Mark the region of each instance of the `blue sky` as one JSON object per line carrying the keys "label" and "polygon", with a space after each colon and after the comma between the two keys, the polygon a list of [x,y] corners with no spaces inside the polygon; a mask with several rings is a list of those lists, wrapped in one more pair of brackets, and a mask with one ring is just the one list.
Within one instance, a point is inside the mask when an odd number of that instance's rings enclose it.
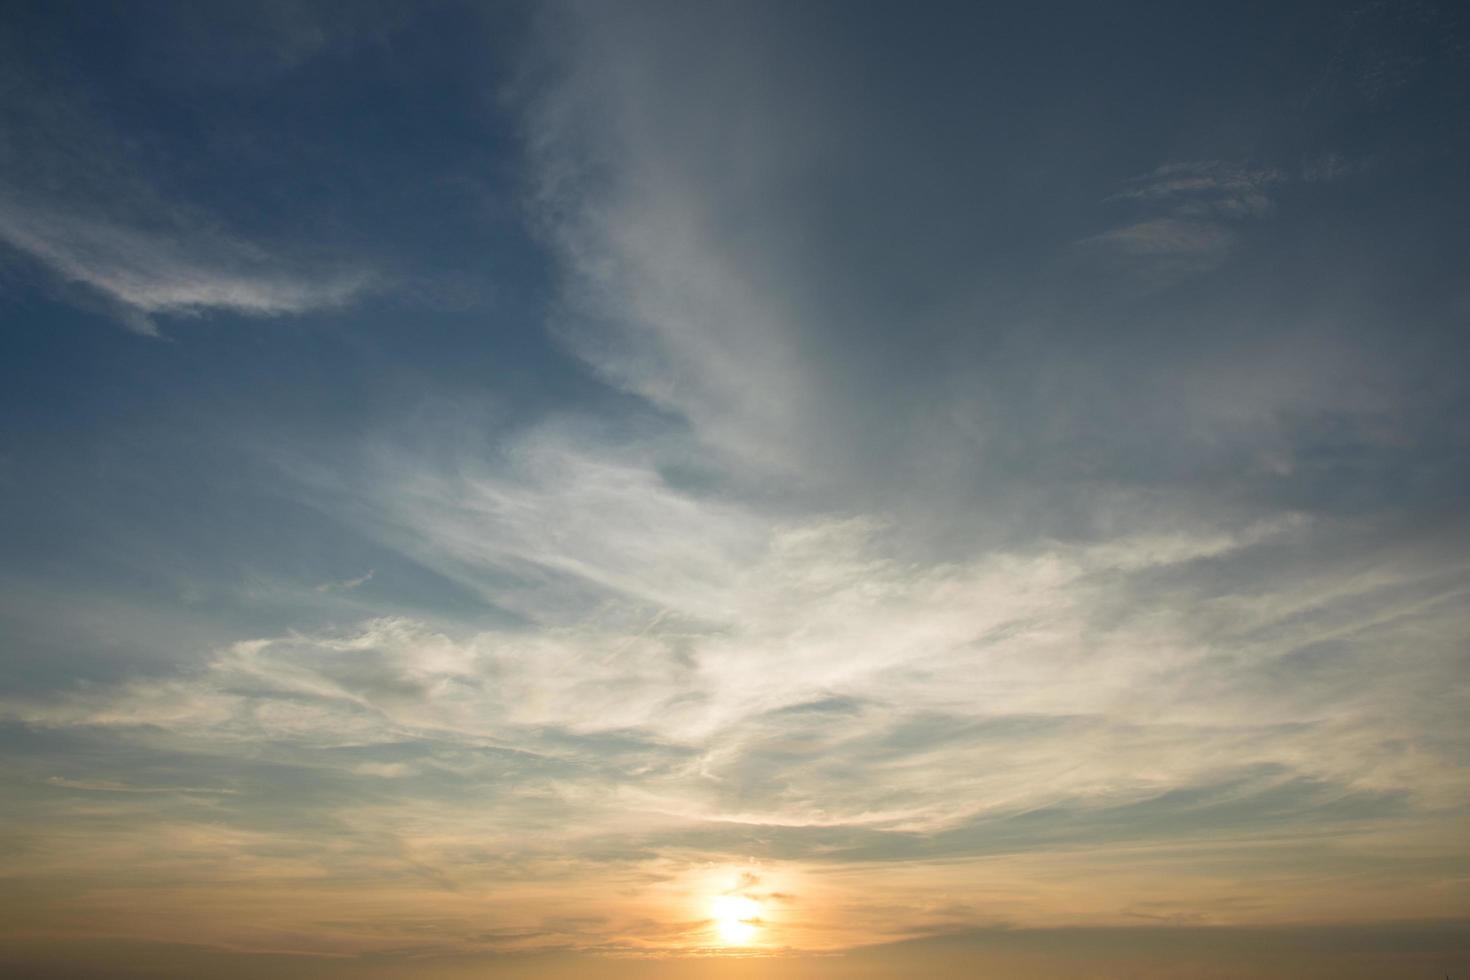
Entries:
{"label": "blue sky", "polygon": [[1323,928],[1466,917],[1467,879],[1467,348],[1467,17],[1451,3],[1360,4],[421,4],[11,4],[0,18],[0,744],[11,939],[135,940],[288,955],[698,954],[726,948],[711,901],[738,895],[762,909],[745,953],[826,952],[988,929],[1117,929],[1144,924]]}

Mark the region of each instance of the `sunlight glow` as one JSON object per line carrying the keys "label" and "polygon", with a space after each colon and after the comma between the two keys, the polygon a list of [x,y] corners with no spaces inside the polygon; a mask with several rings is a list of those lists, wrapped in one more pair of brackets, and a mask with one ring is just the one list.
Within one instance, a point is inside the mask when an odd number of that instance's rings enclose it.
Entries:
{"label": "sunlight glow", "polygon": [[712,910],[715,925],[721,941],[726,945],[746,945],[754,939],[761,924],[759,903],[749,897],[738,895],[723,895],[714,899]]}

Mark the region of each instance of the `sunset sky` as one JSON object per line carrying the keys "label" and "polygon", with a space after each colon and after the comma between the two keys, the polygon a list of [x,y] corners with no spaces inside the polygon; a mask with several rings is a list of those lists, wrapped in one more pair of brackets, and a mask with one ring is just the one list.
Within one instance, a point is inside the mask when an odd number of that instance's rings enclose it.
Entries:
{"label": "sunset sky", "polygon": [[28,977],[841,979],[933,976],[1151,978],[1470,977],[1470,5],[1445,2],[579,2],[9,2],[0,15],[0,973]]}

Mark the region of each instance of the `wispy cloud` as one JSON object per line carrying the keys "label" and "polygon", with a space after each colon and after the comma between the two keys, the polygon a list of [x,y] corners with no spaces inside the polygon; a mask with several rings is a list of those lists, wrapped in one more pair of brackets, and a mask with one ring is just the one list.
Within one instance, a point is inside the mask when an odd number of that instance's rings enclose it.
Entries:
{"label": "wispy cloud", "polygon": [[1269,216],[1274,208],[1271,191],[1285,180],[1284,174],[1274,168],[1246,166],[1219,161],[1196,161],[1164,165],[1149,174],[1135,178],[1110,200],[1155,204],[1166,208],[1177,216],[1236,218]]}
{"label": "wispy cloud", "polygon": [[[1442,733],[1468,695],[1457,676],[1466,629],[1458,567],[1386,555],[1350,568],[1299,565],[1311,542],[1342,530],[1300,518],[1209,529],[1163,528],[1087,544],[1042,543],[953,562],[914,562],[891,552],[873,518],[790,519],[669,485],[640,453],[586,445],[555,429],[530,433],[507,471],[480,471],[467,459],[441,470],[380,456],[372,490],[349,505],[390,544],[528,618],[527,627],[456,630],[409,618],[383,618],[336,630],[263,637],[217,649],[195,671],[4,703],[4,716],[45,731],[105,732],[150,752],[199,754],[231,768],[264,760],[339,781],[343,800],[310,803],[368,841],[388,840],[428,876],[472,889],[494,862],[462,855],[535,834],[545,861],[590,862],[604,871],[685,852],[803,867],[1036,854],[1087,841],[1153,845],[1261,833],[1309,842],[1329,827],[1391,833],[1401,824],[1433,826],[1466,788]],[[581,927],[577,944],[689,942],[611,922]],[[403,786],[437,816],[404,816]]]}
{"label": "wispy cloud", "polygon": [[315,591],[322,593],[338,591],[348,591],[360,587],[373,579],[375,573],[371,569],[362,575],[344,580],[323,582],[315,586]]}
{"label": "wispy cloud", "polygon": [[1132,180],[1107,201],[1130,211],[1129,219],[1110,230],[1084,239],[1078,244],[1085,250],[1118,256],[1134,272],[1158,284],[1166,284],[1184,276],[1207,272],[1223,265],[1236,243],[1238,222],[1270,218],[1275,208],[1274,191],[1286,180],[1280,170],[1215,161],[1171,163]]}
{"label": "wispy cloud", "polygon": [[31,257],[65,281],[85,287],[114,307],[131,329],[150,335],[158,333],[153,315],[194,316],[217,310],[255,316],[276,316],[344,306],[368,289],[372,279],[364,272],[310,274],[295,270],[263,249],[222,233],[185,227],[165,214],[161,227],[145,230],[72,211],[33,207],[0,201],[0,240]]}
{"label": "wispy cloud", "polygon": [[45,781],[50,785],[62,788],[105,793],[175,794],[202,795],[236,795],[238,791],[230,789],[178,786],[142,786],[110,780],[97,779],[89,780],[79,780],[60,777],[50,777]]}
{"label": "wispy cloud", "polygon": [[[809,120],[782,106],[773,78],[752,85],[737,63],[702,73],[689,90],[664,85],[670,52],[663,34],[678,28],[642,8],[625,17],[589,7],[566,9],[547,19],[554,83],[537,92],[528,109],[536,214],[565,271],[558,331],[570,347],[614,382],[688,419],[708,445],[740,459],[744,466],[792,473],[792,456],[809,436],[802,418],[819,403],[823,381],[800,348],[801,324],[786,271],[754,258],[745,247],[775,234],[787,223],[771,208],[784,186],[810,165],[815,143]],[[730,179],[714,194],[702,179],[712,165],[724,169]],[[733,218],[740,213],[753,238],[743,244],[730,236]],[[739,34],[755,31],[759,16],[721,27]],[[735,40],[698,30],[703,43],[721,49]],[[714,126],[709,105],[726,106],[725,123]]]}

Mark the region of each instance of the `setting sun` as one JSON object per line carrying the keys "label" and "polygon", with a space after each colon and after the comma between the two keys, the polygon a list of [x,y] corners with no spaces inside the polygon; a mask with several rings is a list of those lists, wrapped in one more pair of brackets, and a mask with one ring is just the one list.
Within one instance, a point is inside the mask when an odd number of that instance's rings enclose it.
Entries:
{"label": "setting sun", "polygon": [[716,898],[711,906],[716,929],[722,942],[727,945],[746,945],[755,938],[761,924],[760,916],[761,908],[758,902],[748,897],[739,895],[724,895]]}

